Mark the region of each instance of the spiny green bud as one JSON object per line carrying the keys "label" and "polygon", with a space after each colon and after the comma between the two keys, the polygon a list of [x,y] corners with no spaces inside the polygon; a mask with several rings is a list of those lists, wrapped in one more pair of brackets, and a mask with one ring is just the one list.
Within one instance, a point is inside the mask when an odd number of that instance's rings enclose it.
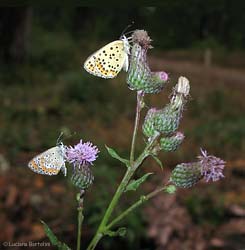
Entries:
{"label": "spiny green bud", "polygon": [[143,49],[139,44],[135,43],[132,47],[131,52],[130,64],[128,72],[127,79],[128,87],[132,90],[136,90],[138,91],[143,89],[148,83],[151,76],[151,72],[149,67],[147,61],[146,57],[147,49]]}
{"label": "spiny green bud", "polygon": [[164,137],[160,139],[160,146],[162,150],[167,151],[175,151],[182,142],[184,140],[184,136],[183,133],[179,132],[178,132],[176,134],[170,137]]}
{"label": "spiny green bud", "polygon": [[152,47],[150,44],[151,40],[146,31],[142,30],[137,30],[132,34],[132,39],[133,45],[131,50],[130,63],[127,78],[128,87],[132,90],[142,91],[145,93],[157,93],[161,91],[168,79],[168,75],[164,72],[151,72],[151,71],[148,65],[147,58],[146,54],[148,49]]}
{"label": "spiny green bud", "polygon": [[155,119],[155,126],[156,130],[162,133],[166,134],[170,134],[176,131],[179,125],[180,120],[181,116],[181,108],[177,108],[177,110],[173,105],[169,104],[163,109],[158,113],[160,113]]}
{"label": "spiny green bud", "polygon": [[166,72],[162,71],[158,72],[152,72],[150,77],[149,80],[148,84],[144,87],[143,91],[146,93],[153,94],[159,93],[164,87],[168,79],[168,74]]}
{"label": "spiny green bud", "polygon": [[152,137],[156,132],[161,133],[168,135],[174,133],[177,129],[179,125],[180,120],[185,102],[185,100],[189,93],[190,87],[188,79],[184,77],[180,77],[178,83],[174,88],[174,92],[170,101],[170,103],[160,110],[153,108],[149,110],[145,118],[143,126],[143,133],[148,137]]}
{"label": "spiny green bud", "polygon": [[87,165],[83,165],[78,167],[79,166],[74,167],[73,173],[71,177],[71,181],[73,185],[80,189],[86,190],[84,189],[86,189],[93,183],[94,177],[91,170],[91,167]]}
{"label": "spiny green bud", "polygon": [[186,163],[178,164],[174,169],[170,177],[170,181],[174,183],[177,186],[183,188],[188,188],[194,186],[202,177],[201,166],[202,165],[198,162],[194,163]]}
{"label": "spiny green bud", "polygon": [[180,77],[177,84],[174,89],[174,93],[173,94],[169,104],[163,109],[161,111],[161,115],[158,116],[155,120],[155,127],[159,132],[167,134],[170,134],[176,131],[179,125],[180,120],[182,115],[183,108],[186,100],[185,100],[189,93],[190,87],[188,79],[184,77]]}
{"label": "spiny green bud", "polygon": [[157,109],[153,108],[150,108],[152,109],[149,109],[146,115],[142,128],[142,130],[145,136],[147,136],[149,138],[154,136],[157,131],[155,127],[155,120],[159,113]]}
{"label": "spiny green bud", "polygon": [[176,131],[179,125],[180,116],[181,110],[177,110],[169,104],[165,108],[161,110],[157,110],[156,108],[152,108],[148,111],[144,121],[142,129],[145,136],[150,137],[154,136],[156,132],[164,133],[166,134],[170,134]]}

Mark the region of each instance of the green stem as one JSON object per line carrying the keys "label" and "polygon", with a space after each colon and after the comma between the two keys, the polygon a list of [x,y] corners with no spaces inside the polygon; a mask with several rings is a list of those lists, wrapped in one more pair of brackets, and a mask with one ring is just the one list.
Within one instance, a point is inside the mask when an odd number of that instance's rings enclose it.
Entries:
{"label": "green stem", "polygon": [[87,249],[88,250],[93,250],[104,235],[106,232],[107,228],[106,226],[115,207],[129,182],[131,178],[134,174],[137,169],[142,163],[147,156],[149,156],[149,151],[156,139],[159,135],[155,135],[152,139],[148,144],[142,153],[137,159],[135,162],[134,159],[135,144],[137,133],[140,117],[140,112],[142,108],[143,104],[143,93],[139,92],[137,92],[137,102],[136,115],[133,135],[131,147],[130,158],[130,165],[127,170],[113,197],[107,209],[101,222],[95,235],[91,241]]}
{"label": "green stem", "polygon": [[84,220],[83,211],[83,200],[84,190],[82,190],[80,191],[82,192],[77,194],[78,208],[77,207],[78,213],[78,221],[77,238],[77,250],[80,250],[81,246],[81,238],[82,228],[83,218]]}
{"label": "green stem", "polygon": [[142,108],[142,100],[143,102],[142,97],[143,97],[142,93],[138,91],[137,94],[137,101],[136,112],[134,128],[132,140],[131,144],[130,159],[130,163],[132,164],[134,160],[135,146],[137,134],[139,122],[140,120],[140,112]]}
{"label": "green stem", "polygon": [[130,213],[138,207],[147,201],[155,196],[159,193],[165,190],[166,186],[162,186],[164,187],[161,187],[144,196],[141,196],[140,199],[128,208],[117,217],[108,225],[106,229],[108,230],[124,218]]}
{"label": "green stem", "polygon": [[102,237],[104,232],[105,232],[106,225],[110,217],[112,212],[123,192],[130,179],[134,173],[135,169],[137,165],[134,165],[134,167],[130,167],[125,174],[112,199],[111,202],[108,207],[103,218],[99,227],[94,238],[92,240],[90,244],[87,249],[89,250],[93,250],[96,246],[98,242]]}
{"label": "green stem", "polygon": [[137,169],[142,163],[147,156],[149,156],[149,151],[151,147],[154,143],[156,139],[159,135],[154,136],[152,139],[146,147],[144,151],[143,152],[134,163],[134,164],[129,167],[115,193],[107,209],[103,218],[95,235],[88,247],[87,250],[92,250],[95,248],[99,241],[107,230],[106,226],[111,215],[117,203],[125,189],[131,178]]}

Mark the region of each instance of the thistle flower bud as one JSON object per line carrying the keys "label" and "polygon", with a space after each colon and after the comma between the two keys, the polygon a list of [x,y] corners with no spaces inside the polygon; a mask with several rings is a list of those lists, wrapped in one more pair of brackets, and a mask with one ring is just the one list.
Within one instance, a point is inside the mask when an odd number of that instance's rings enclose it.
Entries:
{"label": "thistle flower bud", "polygon": [[94,177],[91,170],[90,166],[86,165],[85,165],[78,167],[74,167],[72,176],[71,177],[71,181],[73,185],[80,189],[85,190],[93,183]]}
{"label": "thistle flower bud", "polygon": [[183,163],[176,166],[172,172],[170,179],[170,181],[174,183],[175,185],[179,187],[186,188],[190,187],[196,184],[202,178],[208,182],[209,181],[217,181],[222,178],[224,177],[223,172],[223,170],[225,166],[225,161],[219,158],[212,155],[208,155],[206,151],[201,149],[201,154],[202,155],[198,156],[199,161],[198,162],[188,163]]}
{"label": "thistle flower bud", "polygon": [[158,132],[166,134],[170,134],[176,131],[179,125],[179,123],[181,116],[181,109],[176,109],[173,105],[169,104],[164,109],[160,110],[153,108],[149,110],[145,118],[145,120],[142,127],[144,135],[148,137],[152,137],[156,132]]}
{"label": "thistle flower bud", "polygon": [[165,151],[173,151],[177,150],[178,146],[181,144],[184,139],[184,135],[180,132],[177,132],[176,134],[170,137],[165,137],[160,139],[160,148]]}
{"label": "thistle flower bud", "polygon": [[73,173],[71,177],[71,182],[72,182],[74,186],[78,187],[80,189],[87,189],[92,183],[94,178],[91,171],[90,167],[96,159],[98,156],[99,151],[96,145],[95,147],[91,142],[87,142],[83,143],[82,139],[80,142],[73,147],[72,146],[68,147],[66,147],[66,153],[65,157],[67,161],[71,164],[73,164]]}
{"label": "thistle flower bud", "polygon": [[132,47],[131,52],[130,63],[127,78],[128,87],[132,90],[143,90],[145,86],[147,86],[151,76],[151,72],[147,62],[146,54],[148,48],[144,48],[139,45],[139,44],[135,43]]}
{"label": "thistle flower bud", "polygon": [[154,136],[157,131],[155,127],[155,120],[158,115],[159,115],[159,111],[155,108],[150,108],[152,109],[149,109],[146,115],[142,128],[142,130],[145,136],[147,136],[149,138]]}
{"label": "thistle flower bud", "polygon": [[167,134],[167,135],[171,134],[176,131],[179,125],[180,120],[182,116],[182,113],[185,102],[185,100],[189,93],[190,87],[188,79],[184,77],[180,77],[177,85],[175,86],[170,103],[160,110],[152,109],[149,110],[146,116],[145,121],[143,125],[143,133],[148,137],[153,136],[156,131],[160,133]]}
{"label": "thistle flower bud", "polygon": [[164,72],[151,72],[151,71],[148,65],[146,54],[148,49],[151,48],[151,40],[146,31],[142,30],[137,30],[132,34],[132,39],[133,45],[131,51],[130,64],[128,72],[127,79],[128,86],[131,90],[144,91],[144,93],[157,93],[161,91],[168,79],[168,75]]}
{"label": "thistle flower bud", "polygon": [[159,93],[163,88],[168,79],[168,74],[166,72],[162,71],[158,72],[152,72],[150,77],[149,80],[148,84],[144,87],[143,91],[146,93],[153,94]]}
{"label": "thistle flower bud", "polygon": [[155,129],[161,133],[168,134],[170,134],[176,131],[179,125],[180,120],[181,116],[181,107],[177,108],[173,105],[170,103],[169,105],[165,106],[165,108],[160,111],[158,116],[155,119]]}
{"label": "thistle flower bud", "polygon": [[170,181],[174,183],[177,186],[183,188],[188,188],[194,186],[202,177],[201,169],[201,165],[198,161],[197,163],[183,163],[176,166],[172,172],[170,179]]}
{"label": "thistle flower bud", "polygon": [[178,82],[174,88],[174,93],[173,91],[172,97],[170,101],[171,104],[177,108],[183,108],[184,105],[187,97],[188,97],[190,90],[189,80],[186,78],[182,76],[180,78],[179,76]]}

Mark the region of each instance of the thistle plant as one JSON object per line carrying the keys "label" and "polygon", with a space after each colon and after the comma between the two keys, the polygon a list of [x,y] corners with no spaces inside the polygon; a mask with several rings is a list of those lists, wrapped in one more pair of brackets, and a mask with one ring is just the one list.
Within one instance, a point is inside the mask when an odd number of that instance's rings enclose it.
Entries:
{"label": "thistle plant", "polygon": [[[95,234],[86,250],[94,250],[101,239],[107,236],[113,237],[126,235],[126,228],[118,227],[121,221],[137,208],[147,201],[159,194],[165,192],[171,194],[176,192],[177,188],[189,188],[193,186],[203,179],[208,182],[211,181],[217,181],[224,177],[223,172],[225,162],[217,157],[209,155],[205,150],[201,149],[201,153],[196,162],[186,163],[179,163],[173,170],[166,183],[161,183],[152,191],[141,196],[127,208],[122,212],[116,215],[113,212],[118,205],[122,196],[126,196],[129,191],[134,191],[140,188],[141,184],[147,181],[149,176],[153,173],[147,173],[135,180],[135,173],[148,157],[153,157],[162,167],[162,164],[159,158],[159,154],[177,150],[185,138],[184,134],[178,130],[183,114],[184,108],[188,100],[190,89],[190,85],[189,81],[186,77],[180,76],[172,92],[169,102],[164,106],[159,108],[153,107],[149,107],[140,127],[141,111],[150,105],[145,105],[144,97],[148,94],[155,94],[160,92],[169,81],[168,74],[163,71],[155,72],[151,71],[147,59],[147,51],[152,48],[151,44],[151,40],[146,31],[142,30],[135,30],[132,35],[132,42],[130,56],[129,67],[126,81],[129,89],[136,92],[136,113],[130,152],[128,158],[120,156],[114,149],[107,147],[106,148],[110,156],[118,161],[125,166],[125,172],[112,198],[107,207]],[[78,207],[78,217],[77,250],[80,250],[81,234],[81,230],[83,218],[83,201],[85,192],[93,182],[94,179],[91,166],[96,159],[99,152],[98,148],[90,143],[84,143],[81,141],[73,147],[65,147],[66,151],[65,158],[72,166],[71,182],[79,191],[77,195]],[[46,233],[59,249],[70,249],[65,244],[58,241],[45,223]],[[138,155],[135,154],[136,139],[139,132],[142,132],[142,139],[145,143],[144,150]]]}
{"label": "thistle plant", "polygon": [[142,30],[136,30],[132,35],[132,44],[129,69],[127,75],[127,82],[129,89],[136,91],[137,100],[136,103],[136,112],[134,128],[129,159],[124,158],[118,155],[115,150],[107,147],[108,153],[114,158],[120,161],[126,167],[126,171],[111,201],[108,206],[95,235],[86,250],[93,250],[104,236],[122,236],[125,232],[124,228],[116,228],[116,225],[134,210],[153,197],[163,192],[174,193],[178,187],[185,188],[193,186],[201,179],[216,181],[223,177],[222,171],[224,167],[225,162],[214,156],[208,156],[206,151],[202,150],[202,155],[198,157],[199,161],[195,163],[185,163],[179,164],[174,168],[166,184],[161,184],[151,192],[142,196],[124,211],[113,218],[112,213],[123,195],[127,195],[127,191],[134,191],[139,188],[142,183],[146,181],[148,177],[152,173],[147,173],[138,179],[134,179],[134,175],[138,168],[143,164],[144,160],[151,156],[162,166],[162,164],[158,156],[161,151],[165,152],[177,150],[184,139],[183,133],[177,132],[184,108],[187,101],[190,89],[189,80],[185,77],[180,77],[173,91],[169,104],[162,108],[158,109],[154,107],[149,109],[144,119],[142,130],[146,142],[144,150],[135,158],[135,151],[136,139],[139,127],[140,117],[142,109],[146,107],[144,100],[144,95],[158,93],[163,90],[164,86],[168,81],[168,74],[163,71],[159,72],[152,72],[147,61],[147,52],[151,47],[151,40],[146,31]]}
{"label": "thistle plant", "polygon": [[[76,196],[76,200],[78,204],[77,210],[78,212],[77,240],[77,250],[81,248],[81,241],[82,225],[84,217],[83,215],[84,203],[84,196],[87,189],[92,185],[94,178],[91,168],[94,162],[98,156],[99,149],[90,142],[83,142],[81,139],[80,142],[74,146],[66,146],[62,145],[64,153],[64,160],[72,166],[70,181],[73,185],[79,190]],[[61,242],[57,238],[45,222],[42,221],[46,234],[49,238],[52,244],[59,249],[66,250],[71,249],[66,244]]]}

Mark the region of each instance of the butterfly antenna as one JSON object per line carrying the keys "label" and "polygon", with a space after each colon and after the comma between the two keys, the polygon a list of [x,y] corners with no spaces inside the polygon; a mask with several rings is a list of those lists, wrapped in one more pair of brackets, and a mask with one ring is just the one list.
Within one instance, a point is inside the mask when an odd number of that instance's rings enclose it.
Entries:
{"label": "butterfly antenna", "polygon": [[[136,30],[133,30],[129,31],[123,34],[123,35],[128,36],[126,35],[131,34]],[[131,38],[130,36],[128,39]]]}
{"label": "butterfly antenna", "polygon": [[64,133],[62,130],[58,138],[57,139],[56,145],[57,144],[58,145],[62,144],[62,140],[61,139],[64,134]]}
{"label": "butterfly antenna", "polygon": [[[127,25],[122,32],[120,36],[121,39],[122,37],[122,36],[127,34],[128,33],[130,32],[125,33],[134,23],[134,21],[132,21],[131,24]],[[131,32],[132,32],[132,31],[131,30]]]}
{"label": "butterfly antenna", "polygon": [[63,131],[62,131],[60,135],[57,140],[57,144],[61,144],[62,143],[61,138],[63,135],[64,139],[65,140],[74,136],[78,133],[76,132],[70,133],[69,135],[65,135]]}

